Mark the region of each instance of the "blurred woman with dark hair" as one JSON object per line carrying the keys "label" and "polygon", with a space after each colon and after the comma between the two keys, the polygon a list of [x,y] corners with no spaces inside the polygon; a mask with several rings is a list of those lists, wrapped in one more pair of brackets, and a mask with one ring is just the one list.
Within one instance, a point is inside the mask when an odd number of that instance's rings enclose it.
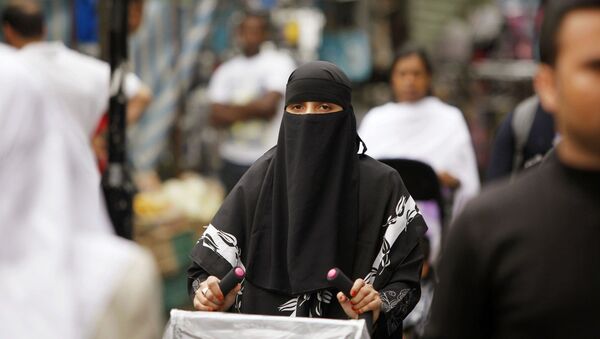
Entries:
{"label": "blurred woman with dark hair", "polygon": [[453,214],[460,210],[466,201],[479,191],[479,180],[474,152],[469,132],[462,112],[456,108],[448,105],[432,95],[432,82],[433,70],[431,62],[424,49],[409,45],[404,45],[397,54],[391,70],[390,81],[395,101],[371,109],[364,118],[359,130],[359,134],[369,146],[368,154],[377,159],[404,158],[422,161],[428,164],[435,170],[442,185],[453,192]]}

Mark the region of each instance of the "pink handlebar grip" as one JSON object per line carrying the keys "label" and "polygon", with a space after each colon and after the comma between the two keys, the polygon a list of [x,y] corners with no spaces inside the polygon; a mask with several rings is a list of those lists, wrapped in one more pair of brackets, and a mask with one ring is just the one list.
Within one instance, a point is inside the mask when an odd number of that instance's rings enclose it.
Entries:
{"label": "pink handlebar grip", "polygon": [[236,285],[242,281],[245,276],[245,272],[243,268],[239,266],[236,266],[229,271],[223,278],[219,283],[219,287],[224,295],[228,294]]}

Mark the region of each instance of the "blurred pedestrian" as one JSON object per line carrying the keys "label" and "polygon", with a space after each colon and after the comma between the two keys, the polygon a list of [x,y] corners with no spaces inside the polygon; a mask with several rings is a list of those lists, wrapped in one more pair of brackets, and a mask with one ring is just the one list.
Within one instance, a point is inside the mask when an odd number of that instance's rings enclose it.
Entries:
{"label": "blurred pedestrian", "polygon": [[56,339],[107,338],[158,338],[161,331],[160,288],[156,266],[150,254],[131,242],[118,238],[114,235],[101,198],[100,179],[90,152],[76,122],[65,112],[60,101],[55,100],[22,61],[16,52],[0,47],[0,125],[2,129],[0,136],[0,235],[0,325],[2,337],[14,339],[39,338]]}
{"label": "blurred pedestrian", "polygon": [[294,68],[294,61],[286,54],[273,50],[265,50],[263,46],[268,37],[269,23],[268,17],[261,13],[250,13],[245,14],[238,28],[238,33],[242,54],[235,57],[219,66],[210,80],[208,93],[211,104],[210,120],[213,125],[226,130],[226,138],[220,146],[220,154],[222,159],[221,178],[229,192],[245,172],[253,163],[277,142],[277,135],[283,111],[283,95],[287,78]]}
{"label": "blurred pedestrian", "polygon": [[459,211],[467,200],[477,194],[480,185],[475,155],[469,131],[462,113],[456,108],[448,105],[432,95],[431,83],[433,74],[431,62],[423,49],[408,44],[402,47],[396,57],[391,70],[390,79],[395,101],[373,108],[367,113],[360,126],[359,133],[368,146],[367,154],[377,159],[390,159],[403,158],[417,160],[427,163],[435,170],[442,185],[452,193],[454,203],[452,209],[454,214]]}

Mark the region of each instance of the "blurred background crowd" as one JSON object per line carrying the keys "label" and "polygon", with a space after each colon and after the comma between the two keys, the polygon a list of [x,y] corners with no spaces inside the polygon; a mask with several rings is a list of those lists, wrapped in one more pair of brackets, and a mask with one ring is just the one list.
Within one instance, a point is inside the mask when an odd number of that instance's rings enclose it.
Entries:
{"label": "blurred background crowd", "polygon": [[[536,29],[540,19],[540,0],[362,1],[235,1],[171,1],[145,0],[137,13],[138,27],[130,37],[130,69],[152,90],[153,98],[142,117],[129,133],[131,162],[138,171],[157,170],[162,178],[169,178],[189,169],[211,176],[218,167],[214,149],[217,137],[209,129],[207,87],[214,69],[237,53],[241,47],[236,32],[244,11],[249,9],[267,12],[270,19],[268,48],[276,48],[290,55],[297,64],[316,59],[327,60],[339,64],[355,83],[354,104],[359,121],[369,109],[390,100],[389,76],[396,49],[409,41],[425,48],[433,59],[433,92],[438,97],[463,111],[472,134],[479,169],[483,174],[489,162],[491,140],[499,121],[521,101],[532,93],[531,78],[535,70]],[[68,47],[101,58],[103,38],[99,32],[108,19],[99,8],[101,1],[87,0],[42,0],[47,26],[46,40],[62,40]]]}

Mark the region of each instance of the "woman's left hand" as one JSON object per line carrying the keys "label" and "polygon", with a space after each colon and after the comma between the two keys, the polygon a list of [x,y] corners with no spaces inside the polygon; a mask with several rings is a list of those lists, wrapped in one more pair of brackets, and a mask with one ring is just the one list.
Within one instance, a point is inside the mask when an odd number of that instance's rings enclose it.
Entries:
{"label": "woman's left hand", "polygon": [[351,294],[351,300],[340,291],[337,295],[337,299],[345,312],[351,319],[357,319],[360,314],[370,311],[373,311],[373,322],[376,322],[379,316],[382,303],[378,291],[375,290],[371,284],[367,284],[361,279],[356,279],[350,292]]}

